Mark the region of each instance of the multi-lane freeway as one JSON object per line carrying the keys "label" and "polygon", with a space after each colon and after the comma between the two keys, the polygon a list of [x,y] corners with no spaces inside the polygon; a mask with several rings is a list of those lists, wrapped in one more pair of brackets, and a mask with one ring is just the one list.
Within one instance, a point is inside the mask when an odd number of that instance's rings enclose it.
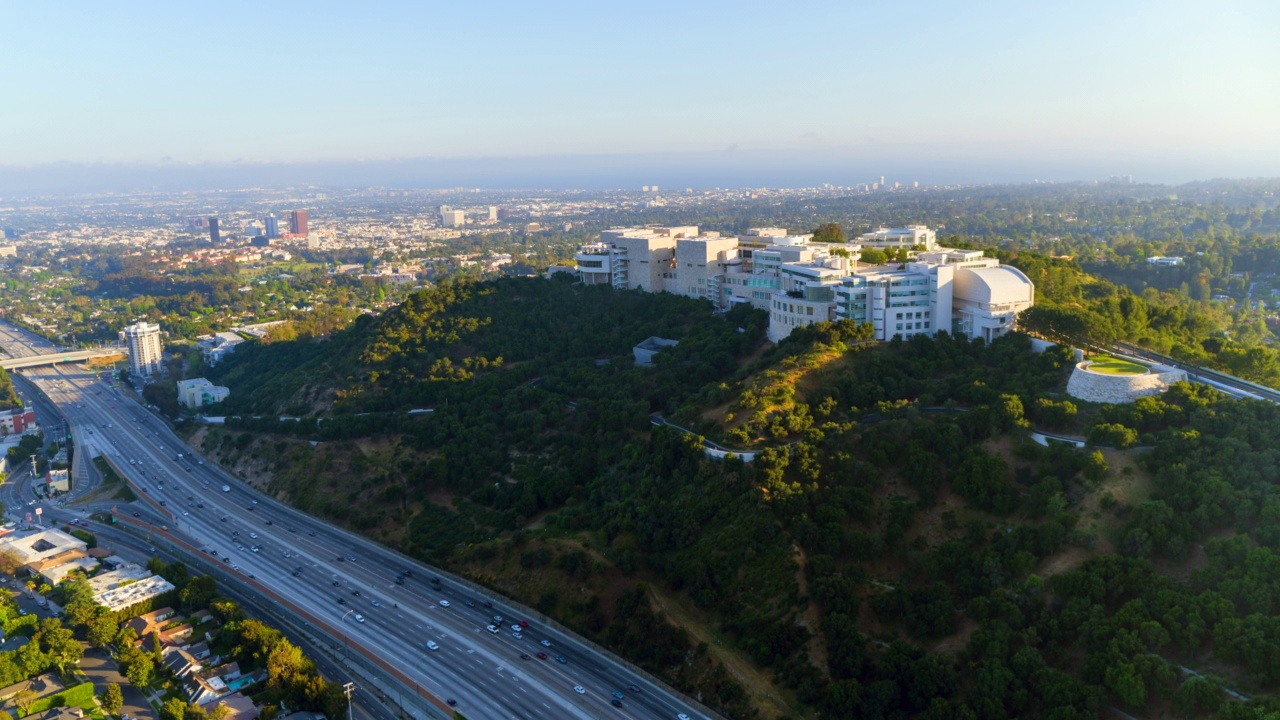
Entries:
{"label": "multi-lane freeway", "polygon": [[[331,628],[339,643],[381,659],[404,675],[406,695],[428,695],[455,703],[456,710],[477,718],[700,718],[710,714],[674,691],[631,669],[563,630],[540,623],[514,605],[262,495],[195,454],[160,420],[114,385],[77,365],[27,370],[25,374],[69,421],[78,452],[106,457],[142,494],[138,503],[119,512],[199,549],[249,586],[283,597],[302,617],[316,620],[317,629]],[[39,340],[12,326],[0,324],[0,347],[14,357],[47,352]],[[406,703],[405,712],[422,716],[422,707]]]}

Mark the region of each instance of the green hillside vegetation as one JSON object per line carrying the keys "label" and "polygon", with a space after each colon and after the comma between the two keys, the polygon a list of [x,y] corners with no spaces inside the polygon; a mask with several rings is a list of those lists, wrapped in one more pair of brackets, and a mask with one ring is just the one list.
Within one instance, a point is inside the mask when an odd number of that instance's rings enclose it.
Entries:
{"label": "green hillside vegetation", "polygon": [[[1188,384],[1128,406],[1078,406],[1060,394],[1074,361],[1064,348],[1033,355],[1027,337],[1012,335],[989,345],[946,336],[872,345],[864,328],[841,322],[800,329],[774,348],[763,343],[763,314],[742,309],[725,318],[688,299],[529,279],[441,287],[417,294],[402,308],[322,339],[251,348],[216,369],[244,415],[197,435],[207,451],[226,464],[261,475],[271,491],[291,502],[515,597],[605,644],[732,717],[1098,718],[1113,705],[1144,716],[1267,718],[1280,674],[1280,615],[1271,570],[1280,547],[1280,494],[1272,490],[1280,407],[1226,399]],[[653,411],[712,436],[762,448],[755,463],[709,461],[694,438],[648,422]],[[1082,433],[1104,444],[1154,446],[1149,452],[1040,447],[1026,437],[1027,426]],[[649,334],[682,340],[651,368],[634,368],[628,349]],[[1224,686],[1252,697],[1247,703],[1229,699]],[[293,409],[326,409],[323,419]]]}
{"label": "green hillside vegetation", "polygon": [[12,380],[4,369],[0,367],[0,410],[15,408],[21,406],[20,400],[13,385]]}

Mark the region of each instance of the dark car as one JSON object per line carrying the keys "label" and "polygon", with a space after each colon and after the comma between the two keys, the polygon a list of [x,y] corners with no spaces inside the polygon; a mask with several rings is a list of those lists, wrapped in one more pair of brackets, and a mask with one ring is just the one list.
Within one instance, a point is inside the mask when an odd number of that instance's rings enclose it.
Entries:
{"label": "dark car", "polygon": [[538,658],[542,660],[546,660],[548,657],[546,653],[544,652],[539,652],[536,654]]}
{"label": "dark car", "polygon": [[524,653],[523,652],[520,656],[521,661],[522,660],[530,660],[531,658],[528,654]]}
{"label": "dark car", "polygon": [[567,664],[567,660],[563,655],[559,655],[555,657],[556,661],[562,664]]}
{"label": "dark car", "polygon": [[361,594],[359,590],[353,590],[352,593],[354,596],[359,597]]}
{"label": "dark car", "polygon": [[457,705],[457,701],[456,700],[452,698],[448,698],[446,701],[448,705],[452,706],[456,706]]}
{"label": "dark car", "polygon": [[485,601],[482,605],[486,608],[492,608],[493,606],[491,602],[487,601]]}
{"label": "dark car", "polygon": [[622,701],[617,698],[611,698],[611,704],[615,707],[622,707]]}
{"label": "dark car", "polygon": [[337,600],[338,604],[342,605],[346,605],[346,601],[345,598],[338,598]]}
{"label": "dark car", "polygon": [[404,585],[405,583],[404,579],[402,577],[398,577],[395,579],[395,583],[399,585]]}

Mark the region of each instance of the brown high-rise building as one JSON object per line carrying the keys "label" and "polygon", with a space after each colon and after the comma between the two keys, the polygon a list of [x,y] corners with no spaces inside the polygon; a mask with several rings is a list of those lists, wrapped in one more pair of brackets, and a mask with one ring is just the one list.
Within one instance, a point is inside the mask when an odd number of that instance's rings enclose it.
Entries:
{"label": "brown high-rise building", "polygon": [[290,211],[289,220],[290,234],[301,236],[305,236],[309,235],[307,212],[303,210]]}

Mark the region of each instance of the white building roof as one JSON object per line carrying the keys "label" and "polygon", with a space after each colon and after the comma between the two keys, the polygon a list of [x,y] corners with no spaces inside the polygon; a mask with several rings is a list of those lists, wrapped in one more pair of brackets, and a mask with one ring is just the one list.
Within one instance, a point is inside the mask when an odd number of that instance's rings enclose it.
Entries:
{"label": "white building roof", "polygon": [[1034,298],[1034,285],[1026,275],[1016,268],[1006,265],[997,267],[972,269],[962,268],[957,271],[955,277],[955,297],[979,303],[999,304],[1023,302],[1032,302]]}
{"label": "white building roof", "polygon": [[0,549],[11,549],[21,557],[24,565],[47,559],[68,551],[77,549],[82,551],[87,548],[87,543],[57,529],[45,530],[7,536],[0,540]]}
{"label": "white building roof", "polygon": [[95,596],[95,600],[113,612],[123,609],[173,590],[175,586],[158,576],[151,576],[137,582],[113,589]]}

